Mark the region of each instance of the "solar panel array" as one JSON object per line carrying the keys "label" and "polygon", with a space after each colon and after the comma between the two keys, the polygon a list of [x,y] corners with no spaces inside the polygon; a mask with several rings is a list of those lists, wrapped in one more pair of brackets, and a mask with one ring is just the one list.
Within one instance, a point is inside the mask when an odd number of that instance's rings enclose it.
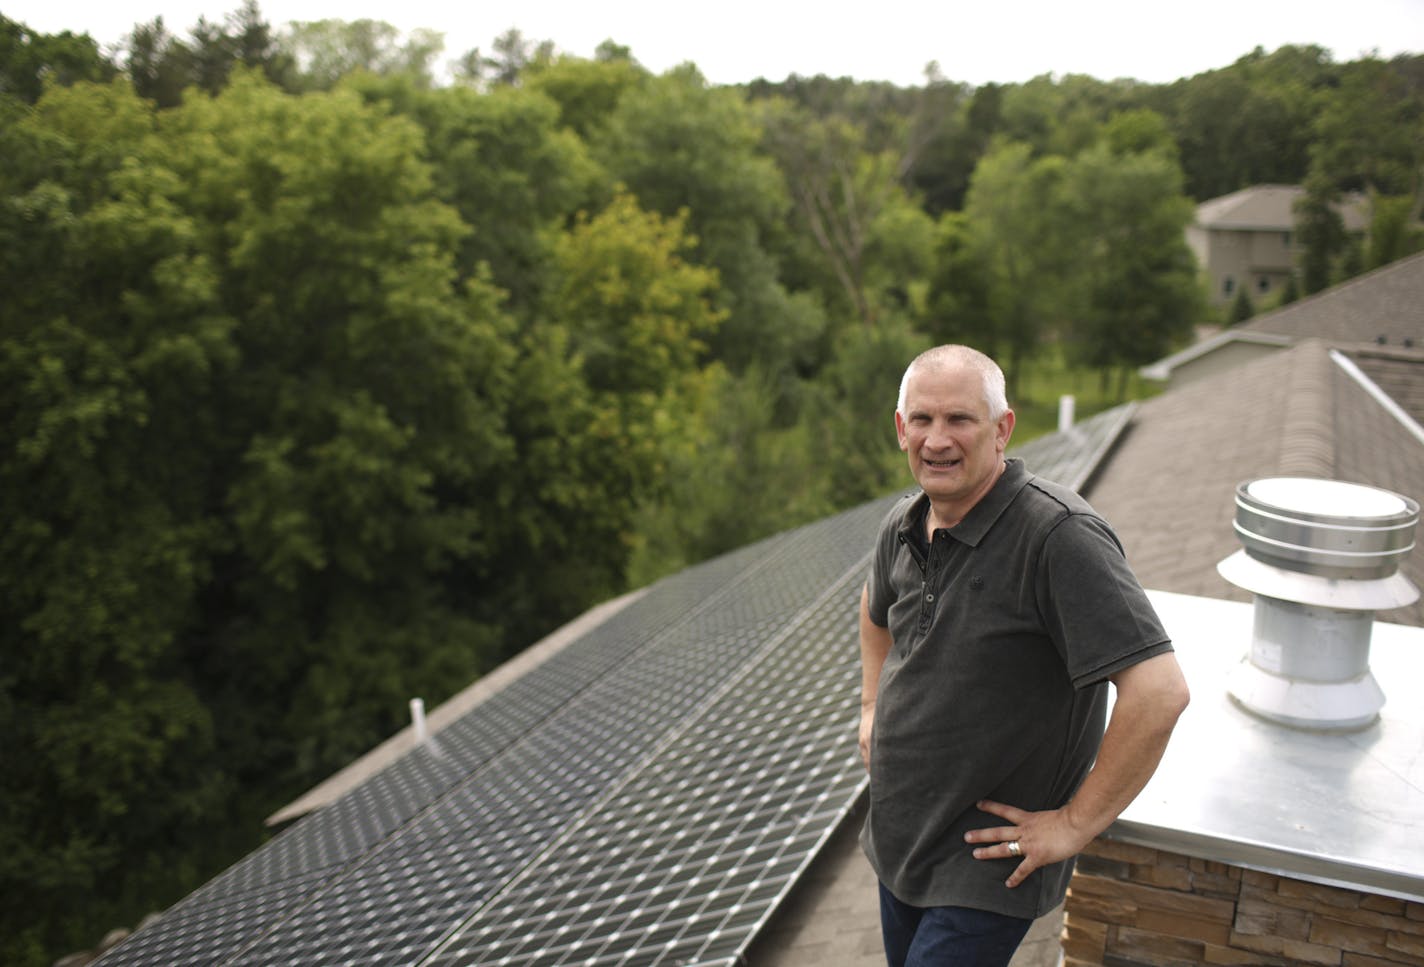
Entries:
{"label": "solar panel array", "polygon": [[178,964],[525,963],[713,963],[737,953],[857,795],[862,777],[854,751],[858,674],[854,608],[870,537],[889,502],[882,500],[711,561],[666,580],[330,807],[303,820],[198,891],[102,959],[103,965]]}
{"label": "solar panel array", "polygon": [[[736,551],[668,578],[332,805],[298,822],[102,958],[103,967],[139,965],[536,964],[734,964],[863,791],[865,780],[856,749],[860,679],[855,613],[873,532],[894,496]],[[1048,476],[1081,460],[1081,448],[1046,443],[1023,448],[1031,469]]]}

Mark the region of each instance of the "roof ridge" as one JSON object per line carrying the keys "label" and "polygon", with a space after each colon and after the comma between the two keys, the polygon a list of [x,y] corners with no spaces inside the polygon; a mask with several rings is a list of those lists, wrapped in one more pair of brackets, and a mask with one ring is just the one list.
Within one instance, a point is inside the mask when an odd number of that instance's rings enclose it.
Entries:
{"label": "roof ridge", "polygon": [[1279,465],[1281,474],[1326,478],[1334,476],[1335,466],[1335,428],[1333,408],[1334,398],[1331,361],[1324,342],[1318,339],[1302,341],[1291,353],[1295,358],[1291,367],[1286,395],[1286,415],[1280,441]]}

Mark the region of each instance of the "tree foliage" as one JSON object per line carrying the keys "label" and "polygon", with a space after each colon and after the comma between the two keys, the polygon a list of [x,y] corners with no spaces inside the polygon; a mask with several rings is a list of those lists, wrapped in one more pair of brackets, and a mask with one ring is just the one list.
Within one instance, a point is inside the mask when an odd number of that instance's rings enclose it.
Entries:
{"label": "tree foliage", "polygon": [[28,104],[36,102],[48,85],[68,86],[81,81],[103,81],[113,76],[115,68],[100,55],[98,46],[88,35],[75,35],[68,31],[55,35],[38,34],[23,25],[0,14],[0,96],[11,97]]}
{"label": "tree foliage", "polygon": [[1095,369],[1125,372],[1166,355],[1190,335],[1192,323],[1202,315],[1203,305],[1192,257],[1183,233],[1192,216],[1192,206],[1182,193],[1182,176],[1173,152],[1163,149],[1153,136],[1142,137],[1142,132],[1161,130],[1140,116],[1130,119],[1136,137],[1124,138],[1121,123],[1107,125],[1102,143],[1078,155],[1067,167],[1063,189],[1071,251],[1075,253],[1071,274],[1078,286],[1077,316],[1069,326],[1074,356]]}

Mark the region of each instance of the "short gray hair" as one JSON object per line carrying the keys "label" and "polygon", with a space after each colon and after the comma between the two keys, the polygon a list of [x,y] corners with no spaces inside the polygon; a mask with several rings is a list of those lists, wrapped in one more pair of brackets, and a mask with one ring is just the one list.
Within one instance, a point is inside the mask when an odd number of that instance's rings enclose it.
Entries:
{"label": "short gray hair", "polygon": [[979,351],[965,345],[947,344],[929,349],[917,356],[907,367],[901,381],[897,403],[896,412],[904,417],[908,386],[911,376],[919,369],[925,367],[937,367],[962,366],[978,372],[983,380],[984,397],[989,409],[990,420],[998,420],[1009,409],[1006,394],[1006,382],[1002,370],[990,357]]}

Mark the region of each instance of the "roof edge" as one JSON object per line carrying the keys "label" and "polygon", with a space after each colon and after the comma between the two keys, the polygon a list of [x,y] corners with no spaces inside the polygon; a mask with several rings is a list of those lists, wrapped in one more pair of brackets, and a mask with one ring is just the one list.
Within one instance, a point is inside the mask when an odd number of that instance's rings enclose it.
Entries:
{"label": "roof edge", "polygon": [[1289,347],[1295,340],[1290,336],[1248,329],[1230,328],[1212,335],[1160,360],[1140,368],[1137,372],[1144,378],[1160,382],[1168,380],[1176,369],[1231,343],[1236,342],[1280,348]]}
{"label": "roof edge", "polygon": [[1348,356],[1333,347],[1329,352],[1330,359],[1413,436],[1420,444],[1424,446],[1424,428],[1387,393],[1357,366]]}
{"label": "roof edge", "polygon": [[[645,586],[595,606],[476,680],[433,710],[427,718],[427,735],[432,737],[515,680],[531,671],[575,640],[645,594],[650,589]],[[329,805],[416,747],[415,726],[408,725],[390,738],[266,818],[265,826],[276,826],[299,818]]]}

